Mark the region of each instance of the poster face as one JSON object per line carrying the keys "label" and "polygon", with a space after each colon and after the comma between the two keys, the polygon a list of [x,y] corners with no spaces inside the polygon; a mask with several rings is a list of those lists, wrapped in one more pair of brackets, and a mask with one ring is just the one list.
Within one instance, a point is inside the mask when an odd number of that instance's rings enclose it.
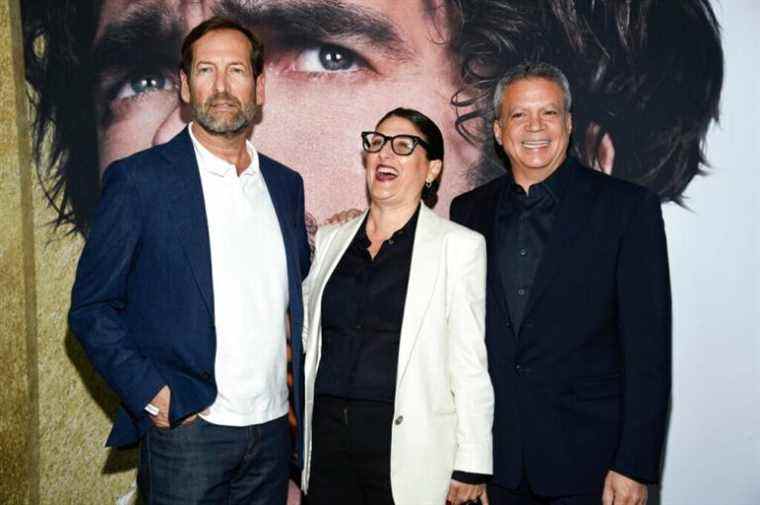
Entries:
{"label": "poster face", "polygon": [[23,2],[29,81],[37,92],[37,150],[42,150],[42,134],[53,130],[52,155],[40,167],[47,190],[64,226],[85,232],[99,192],[99,179],[109,163],[172,138],[186,125],[190,112],[179,98],[178,62],[182,38],[191,28],[214,13],[240,20],[262,38],[266,48],[266,100],[250,138],[260,151],[300,171],[305,181],[309,231],[338,211],[367,206],[359,132],[372,128],[384,113],[400,105],[417,109],[431,117],[444,132],[446,152],[436,211],[446,216],[451,198],[504,172],[504,165],[493,146],[491,132],[493,90],[500,76],[513,65],[527,60],[552,62],[567,74],[573,91],[573,154],[594,168],[646,185],[661,195],[663,201],[677,201],[702,164],[701,143],[716,113],[722,82],[723,61],[718,29],[708,1],[651,2],[589,1],[443,0],[262,0],[150,1],[105,0],[76,2]]}

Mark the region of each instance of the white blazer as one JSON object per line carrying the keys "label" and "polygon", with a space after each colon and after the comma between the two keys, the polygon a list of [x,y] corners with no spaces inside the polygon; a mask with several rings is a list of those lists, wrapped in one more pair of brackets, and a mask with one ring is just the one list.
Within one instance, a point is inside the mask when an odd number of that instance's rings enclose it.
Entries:
{"label": "white blazer", "polygon": [[[492,428],[494,396],[488,372],[484,338],[485,310],[486,250],[484,238],[479,234],[438,216],[422,204],[418,217],[400,339],[391,446],[391,485],[395,505],[444,505],[453,469],[484,474],[492,474]],[[321,353],[321,301],[324,288],[364,219],[366,212],[345,224],[320,227],[316,237],[316,254],[303,289],[307,311],[303,332],[305,356],[305,400],[303,489],[307,492],[311,465],[311,432],[315,381]]]}

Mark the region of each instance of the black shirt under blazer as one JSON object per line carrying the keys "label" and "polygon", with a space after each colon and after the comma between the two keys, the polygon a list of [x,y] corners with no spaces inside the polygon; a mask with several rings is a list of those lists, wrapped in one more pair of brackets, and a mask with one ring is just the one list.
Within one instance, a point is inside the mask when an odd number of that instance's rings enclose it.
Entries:
{"label": "black shirt under blazer", "polygon": [[525,469],[531,489],[539,495],[558,496],[600,492],[608,469],[650,484],[659,479],[671,383],[671,305],[666,244],[660,204],[656,196],[643,188],[588,169],[574,160],[559,169],[572,171],[527,304],[519,331],[512,326],[494,251],[499,250],[493,226],[497,202],[509,179],[506,175],[453,200],[451,218],[485,235],[488,246],[486,337],[490,371],[496,398],[494,426],[494,484],[510,488],[517,488]]}
{"label": "black shirt under blazer", "polygon": [[315,388],[315,396],[327,395],[338,398],[393,403],[394,398],[399,344],[419,208],[405,225],[384,242],[373,259],[369,252],[370,240],[366,233],[366,219],[358,228],[352,241],[327,282],[322,296],[321,311],[322,340],[320,362]]}

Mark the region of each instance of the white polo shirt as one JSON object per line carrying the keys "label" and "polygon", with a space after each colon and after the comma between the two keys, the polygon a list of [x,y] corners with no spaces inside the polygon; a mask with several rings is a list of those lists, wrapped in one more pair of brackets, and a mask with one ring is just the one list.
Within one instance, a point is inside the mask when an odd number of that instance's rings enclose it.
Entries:
{"label": "white polo shirt", "polygon": [[285,415],[288,411],[286,339],[286,314],[289,298],[285,249],[280,227],[267,187],[260,170],[258,155],[251,142],[245,141],[252,162],[238,177],[235,166],[211,153],[193,136],[191,123],[190,132],[199,168],[209,232],[216,335],[215,375],[218,393],[215,401],[202,417],[210,423],[232,426],[244,426],[266,422]]}

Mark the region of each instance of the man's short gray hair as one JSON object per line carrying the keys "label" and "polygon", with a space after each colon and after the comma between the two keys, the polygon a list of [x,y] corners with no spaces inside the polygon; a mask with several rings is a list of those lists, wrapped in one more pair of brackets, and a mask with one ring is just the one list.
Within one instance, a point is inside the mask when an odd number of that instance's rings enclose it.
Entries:
{"label": "man's short gray hair", "polygon": [[570,112],[572,104],[572,96],[568,79],[560,69],[550,64],[541,62],[523,63],[510,68],[500,79],[495,88],[493,98],[493,107],[492,116],[494,120],[499,119],[505,89],[514,82],[526,79],[545,79],[553,82],[559,86],[562,90],[564,95],[564,102],[565,110]]}

